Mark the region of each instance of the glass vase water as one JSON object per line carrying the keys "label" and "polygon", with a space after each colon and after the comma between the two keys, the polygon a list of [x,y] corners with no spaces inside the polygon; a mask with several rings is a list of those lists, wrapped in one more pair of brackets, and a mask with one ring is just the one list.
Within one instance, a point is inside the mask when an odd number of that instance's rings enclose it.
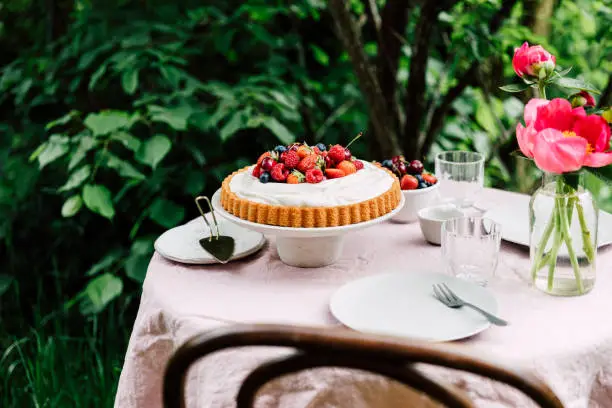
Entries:
{"label": "glass vase water", "polygon": [[530,222],[530,239],[531,277],[535,287],[551,295],[564,296],[574,296],[586,294],[594,287],[596,275],[596,267],[598,216],[598,208],[592,196],[584,186],[584,175],[575,173],[560,175],[546,173],[543,178],[542,186],[532,195],[529,208]]}

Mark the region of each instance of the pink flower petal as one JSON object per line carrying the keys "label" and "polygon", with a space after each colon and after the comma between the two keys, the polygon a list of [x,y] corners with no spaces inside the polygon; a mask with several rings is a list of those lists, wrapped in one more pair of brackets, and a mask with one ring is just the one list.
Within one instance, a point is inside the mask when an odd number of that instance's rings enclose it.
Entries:
{"label": "pink flower petal", "polygon": [[586,155],[584,165],[590,167],[603,167],[612,164],[612,151],[607,151],[609,152],[605,152],[591,153]]}
{"label": "pink flower petal", "polygon": [[562,131],[571,130],[576,118],[572,113],[571,103],[565,99],[559,98],[554,98],[549,104],[537,107],[537,116],[534,125],[535,129],[539,131],[549,128],[556,129]]}
{"label": "pink flower petal", "polygon": [[578,118],[585,117],[587,116],[586,112],[584,109],[584,107],[580,106],[581,107],[574,108],[572,112],[574,115],[574,116]]}
{"label": "pink flower petal", "polygon": [[545,99],[533,98],[525,105],[524,112],[524,118],[526,126],[529,127],[536,120],[539,107],[548,105],[551,102]]}
{"label": "pink flower petal", "polygon": [[531,125],[526,128],[520,123],[518,123],[516,129],[516,135],[520,150],[521,150],[524,155],[530,158],[533,158],[534,137],[536,136],[537,132]]}
{"label": "pink flower petal", "polygon": [[582,166],[585,159],[587,147],[587,142],[584,138],[578,137],[566,137],[559,131],[555,129],[545,129],[537,134],[534,139],[534,147],[533,152],[536,165],[543,171],[559,174],[579,170]]}
{"label": "pink flower petal", "polygon": [[595,152],[603,152],[608,150],[610,146],[610,140],[611,136],[610,127],[605,119],[597,115],[589,115],[582,118],[579,118],[574,125],[573,130],[577,135],[586,139],[593,148]]}

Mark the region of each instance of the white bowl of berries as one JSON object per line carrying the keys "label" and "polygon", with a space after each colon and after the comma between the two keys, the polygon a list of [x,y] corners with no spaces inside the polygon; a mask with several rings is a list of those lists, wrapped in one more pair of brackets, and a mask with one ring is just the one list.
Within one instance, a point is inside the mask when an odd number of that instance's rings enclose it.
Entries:
{"label": "white bowl of berries", "polygon": [[391,159],[385,160],[380,164],[394,173],[400,180],[400,184],[405,200],[405,206],[391,220],[400,223],[417,222],[419,210],[436,204],[440,199],[437,180],[435,176],[425,170],[423,164],[418,160],[406,161],[403,156],[396,156]]}

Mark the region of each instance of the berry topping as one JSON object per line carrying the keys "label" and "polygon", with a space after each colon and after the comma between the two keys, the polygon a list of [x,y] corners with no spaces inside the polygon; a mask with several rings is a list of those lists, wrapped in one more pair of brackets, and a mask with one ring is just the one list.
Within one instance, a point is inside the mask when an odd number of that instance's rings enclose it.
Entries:
{"label": "berry topping", "polygon": [[349,149],[347,148],[345,148],[344,151],[344,160],[351,160],[352,156],[352,155]]}
{"label": "berry topping", "polygon": [[338,163],[339,163],[344,160],[345,156],[345,152],[344,154],[345,148],[340,145],[335,145],[330,148],[328,155],[333,162]]}
{"label": "berry topping", "polygon": [[272,169],[271,174],[272,179],[278,182],[282,182],[286,180],[289,172],[285,167],[286,166],[282,163],[276,163]]}
{"label": "berry topping", "polygon": [[287,177],[287,181],[286,179],[287,184],[299,184],[299,180],[297,176],[293,174],[289,174]]}
{"label": "berry topping", "polygon": [[326,169],[327,168],[332,168],[334,164],[330,157],[329,156],[325,156],[324,159]]}
{"label": "berry topping", "polygon": [[298,170],[302,172],[302,173],[306,173],[308,170],[313,168],[317,166],[320,162],[319,156],[315,154],[311,154],[311,155],[305,157],[301,160],[297,166]]}
{"label": "berry topping", "polygon": [[419,187],[419,183],[417,179],[413,176],[407,174],[402,177],[400,182],[400,186],[402,190],[413,190],[418,188]]}
{"label": "berry topping", "polygon": [[422,176],[423,180],[427,183],[431,185],[437,183],[437,179],[434,175],[427,173],[423,173]]}
{"label": "berry topping", "polygon": [[262,172],[259,177],[260,182],[264,183],[268,183],[270,180],[270,174],[267,172]]}
{"label": "berry topping", "polygon": [[284,152],[288,150],[287,149],[286,147],[282,145],[279,145],[274,148],[274,151],[278,152],[279,154]]}
{"label": "berry topping", "polygon": [[321,143],[318,143],[316,146],[321,152],[326,151],[326,147],[325,144]]}
{"label": "berry topping", "polygon": [[357,168],[356,168],[355,164],[350,161],[345,160],[341,162],[336,166],[336,168],[341,170],[347,175],[353,174],[357,172]]}
{"label": "berry topping", "polygon": [[344,177],[346,175],[344,171],[340,169],[328,168],[325,171],[325,176],[326,174],[327,178],[332,179]]}
{"label": "berry topping", "polygon": [[256,165],[253,170],[252,173],[253,176],[259,178],[261,174],[262,170],[260,165]]}
{"label": "berry topping", "polygon": [[300,158],[303,158],[312,154],[312,150],[308,147],[303,145],[304,146],[300,146],[297,150],[297,153]]}
{"label": "berry topping", "polygon": [[264,171],[271,171],[272,169],[277,163],[273,158],[269,157],[265,157],[261,163],[261,166]]}
{"label": "berry topping", "polygon": [[407,171],[411,174],[415,174],[413,175],[419,174],[419,175],[423,172],[424,168],[423,163],[418,160],[413,160],[409,165]]}
{"label": "berry topping", "polygon": [[265,157],[270,157],[270,153],[269,152],[265,152],[258,158],[257,163],[258,165],[262,165],[261,164]]}
{"label": "berry topping", "polygon": [[406,174],[407,172],[407,167],[405,163],[405,162],[402,161],[398,163],[397,162],[396,167],[398,172],[402,175]]}
{"label": "berry topping", "polygon": [[281,159],[284,163],[287,168],[292,169],[296,167],[300,162],[301,161],[297,151],[288,151],[282,154],[285,155],[281,157]]}
{"label": "berry topping", "polygon": [[364,165],[362,161],[358,160],[354,160],[353,163],[358,171],[364,168]]}
{"label": "berry topping", "polygon": [[310,168],[306,173],[306,182],[313,184],[319,183],[319,182],[323,181],[324,176],[321,170],[317,168]]}
{"label": "berry topping", "polygon": [[381,165],[386,168],[391,170],[393,165],[393,163],[392,161],[387,159],[387,160],[382,161]]}

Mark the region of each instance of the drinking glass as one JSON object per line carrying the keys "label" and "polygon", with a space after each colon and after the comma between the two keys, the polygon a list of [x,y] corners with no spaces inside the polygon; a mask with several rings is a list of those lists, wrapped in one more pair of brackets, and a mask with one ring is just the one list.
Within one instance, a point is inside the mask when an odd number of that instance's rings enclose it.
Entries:
{"label": "drinking glass", "polygon": [[457,277],[472,281],[483,286],[487,285],[489,279],[493,277],[498,261],[501,238],[501,226],[490,219],[479,217],[462,217],[448,220],[442,224],[442,240],[441,244],[443,257],[453,274]]}
{"label": "drinking glass", "polygon": [[461,209],[468,209],[472,207],[477,194],[481,191],[484,186],[484,156],[478,152],[460,151],[448,151],[437,154],[435,158],[435,174],[440,185],[439,190],[442,200],[453,203]]}

